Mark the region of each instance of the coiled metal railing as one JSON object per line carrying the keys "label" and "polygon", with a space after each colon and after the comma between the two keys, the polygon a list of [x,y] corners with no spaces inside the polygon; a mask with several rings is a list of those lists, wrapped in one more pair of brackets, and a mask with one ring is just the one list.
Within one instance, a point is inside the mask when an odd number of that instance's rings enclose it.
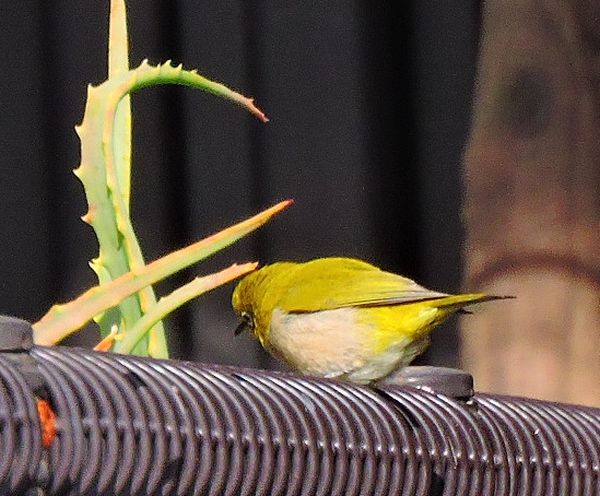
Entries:
{"label": "coiled metal railing", "polygon": [[[58,494],[271,495],[589,495],[600,494],[600,410],[518,398],[477,394],[459,399],[406,386],[382,386],[376,389],[273,372],[114,355],[79,349],[18,346],[12,342],[0,354],[0,493],[5,494]],[[43,445],[35,394],[46,395],[56,415],[56,436],[47,449]]]}

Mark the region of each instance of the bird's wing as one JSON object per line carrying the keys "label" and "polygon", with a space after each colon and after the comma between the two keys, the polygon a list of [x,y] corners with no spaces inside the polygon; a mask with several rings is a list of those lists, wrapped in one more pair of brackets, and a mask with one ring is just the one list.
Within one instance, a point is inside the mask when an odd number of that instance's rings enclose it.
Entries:
{"label": "bird's wing", "polygon": [[278,306],[288,312],[310,312],[354,306],[377,306],[407,304],[425,300],[441,298],[448,296],[447,294],[429,290],[409,279],[395,274],[383,271],[363,262],[356,261],[356,263],[335,264],[312,267],[308,264],[299,265],[296,270],[306,270],[306,277],[296,273],[295,281],[303,281],[291,286],[282,296]]}

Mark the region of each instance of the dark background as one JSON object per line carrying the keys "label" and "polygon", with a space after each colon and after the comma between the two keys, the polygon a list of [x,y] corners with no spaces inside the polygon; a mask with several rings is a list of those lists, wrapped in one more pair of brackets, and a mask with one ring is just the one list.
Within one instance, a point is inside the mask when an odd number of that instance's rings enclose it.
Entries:
{"label": "dark background", "polygon": [[[148,261],[198,239],[285,198],[293,198],[296,204],[266,227],[207,262],[157,287],[161,294],[198,275],[238,261],[304,260],[327,255],[355,256],[413,278],[430,287],[451,292],[461,288],[461,154],[468,134],[479,31],[479,2],[405,1],[401,2],[175,1],[129,0],[131,63],[136,66],[144,57],[155,63],[170,59],[255,98],[271,120],[266,126],[235,106],[194,90],[171,87],[146,89],[134,96],[133,220]],[[79,162],[79,142],[72,128],[83,116],[86,83],[98,84],[105,79],[108,1],[7,1],[0,2],[0,233],[0,312],[37,320],[53,302],[69,300],[96,281],[86,262],[97,254],[93,231],[78,219],[86,210],[83,189],[71,172]],[[230,285],[184,307],[167,322],[174,357],[261,366],[274,365],[247,336],[233,339],[235,317],[229,309]],[[427,362],[456,365],[459,349],[453,321],[436,334]],[[98,337],[90,332],[72,342],[92,344]]]}

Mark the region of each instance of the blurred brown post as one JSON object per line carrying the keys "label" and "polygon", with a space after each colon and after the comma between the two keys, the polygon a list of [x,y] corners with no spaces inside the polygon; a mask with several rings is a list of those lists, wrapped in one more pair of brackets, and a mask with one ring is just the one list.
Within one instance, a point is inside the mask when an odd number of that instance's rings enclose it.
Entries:
{"label": "blurred brown post", "polygon": [[463,366],[473,373],[478,390],[508,393],[598,406],[600,402],[600,3],[596,0],[488,0],[483,11],[483,31],[472,130],[466,151],[464,176],[466,191],[464,200],[466,285],[470,290],[485,290],[498,294],[516,295],[517,299],[487,304],[463,321]]}

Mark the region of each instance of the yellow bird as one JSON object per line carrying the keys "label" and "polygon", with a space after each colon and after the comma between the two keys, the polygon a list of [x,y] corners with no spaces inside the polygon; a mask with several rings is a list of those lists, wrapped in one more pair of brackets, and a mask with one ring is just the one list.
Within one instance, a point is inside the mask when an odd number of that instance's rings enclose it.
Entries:
{"label": "yellow bird", "polygon": [[431,331],[445,319],[468,305],[503,298],[482,293],[451,295],[426,289],[408,278],[384,271],[366,262],[348,258],[320,258],[305,263],[281,262],[266,266],[246,276],[235,288],[232,298],[232,307],[243,319],[235,334],[250,329],[265,349],[301,373],[330,378],[341,378],[355,383],[366,384],[384,377],[401,367],[407,365],[429,346]]}

